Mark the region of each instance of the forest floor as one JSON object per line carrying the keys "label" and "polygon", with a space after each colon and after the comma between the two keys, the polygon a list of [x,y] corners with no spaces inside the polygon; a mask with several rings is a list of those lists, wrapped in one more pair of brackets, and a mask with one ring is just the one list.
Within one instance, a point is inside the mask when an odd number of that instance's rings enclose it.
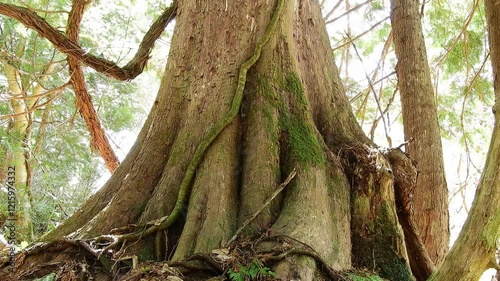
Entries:
{"label": "forest floor", "polygon": [[[11,251],[9,247],[0,250],[0,280],[72,281],[77,280],[112,281],[118,280],[123,281],[165,280],[169,281],[230,280],[275,280],[272,270],[264,266],[265,258],[249,248],[251,244],[247,241],[224,249],[215,250],[209,254],[197,254],[184,261],[174,262],[159,261],[155,262],[139,262],[135,255],[127,255],[117,252],[113,255],[109,253],[100,255],[92,246],[85,242],[68,240],[61,240],[48,243],[40,243],[18,252],[14,256],[10,255]],[[272,258],[274,253],[267,253],[266,258]],[[235,246],[239,248],[230,255],[230,249],[235,250]]]}
{"label": "forest floor", "polygon": [[[138,261],[137,255],[109,251],[105,254],[100,254],[89,241],[73,240],[65,239],[47,243],[37,243],[11,256],[11,248],[7,247],[0,249],[0,280],[68,281],[79,280],[108,281],[149,281],[164,280],[169,281],[232,280],[236,281],[257,280],[281,280],[275,278],[276,274],[271,269],[272,265],[292,255],[304,255],[314,258],[324,280],[372,280],[379,281],[383,280],[374,273],[363,269],[347,272],[338,272],[328,267],[318,254],[311,249],[307,249],[285,237],[259,236],[261,237],[250,237],[234,242],[223,248],[214,250],[207,254],[196,254],[183,261]],[[264,251],[262,244],[267,244]]]}

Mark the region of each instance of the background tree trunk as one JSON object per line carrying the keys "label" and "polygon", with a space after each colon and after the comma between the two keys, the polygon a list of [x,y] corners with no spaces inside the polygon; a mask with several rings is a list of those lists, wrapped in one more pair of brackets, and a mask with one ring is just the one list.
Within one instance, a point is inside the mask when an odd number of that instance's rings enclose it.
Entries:
{"label": "background tree trunk", "polygon": [[419,172],[413,198],[415,221],[419,232],[431,259],[438,265],[446,254],[449,246],[449,226],[448,193],[445,175],[441,140],[437,116],[436,99],[432,85],[425,44],[421,27],[420,2],[413,0],[391,0],[391,17],[394,47],[398,62],[396,68],[401,99],[405,139],[410,142],[407,146],[407,151],[412,159],[416,161],[417,168]]}
{"label": "background tree trunk", "polygon": [[[14,168],[11,172],[15,174],[14,187],[16,190],[14,198],[17,201],[13,204],[16,208],[14,217],[10,217],[7,223],[7,229],[15,232],[14,236],[7,234],[7,236],[15,237],[15,241],[19,242],[24,241],[31,242],[33,238],[33,225],[31,213],[31,205],[32,201],[30,187],[30,165],[31,151],[29,145],[31,135],[32,115],[29,111],[35,102],[28,98],[27,88],[29,88],[29,84],[22,80],[20,71],[15,66],[8,63],[4,63],[5,72],[8,82],[8,88],[9,94],[12,98],[11,102],[11,106],[15,115],[9,129],[9,133],[14,137],[15,143],[8,152],[8,166]],[[42,87],[39,85],[34,87],[33,94],[36,95],[42,93]],[[24,50],[24,46],[21,42],[17,50]],[[15,224],[14,228],[8,227],[13,223]]]}

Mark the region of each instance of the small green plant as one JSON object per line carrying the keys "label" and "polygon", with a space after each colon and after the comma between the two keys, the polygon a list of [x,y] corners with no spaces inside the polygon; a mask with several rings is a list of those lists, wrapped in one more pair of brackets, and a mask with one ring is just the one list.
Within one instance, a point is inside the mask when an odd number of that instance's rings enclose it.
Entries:
{"label": "small green plant", "polygon": [[32,280],[34,281],[52,281],[56,280],[57,275],[55,274],[57,273],[51,273],[43,277]]}
{"label": "small green plant", "polygon": [[235,271],[231,269],[228,271],[229,277],[232,281],[258,280],[258,278],[271,277],[276,277],[276,273],[269,268],[261,265],[257,259],[254,259],[251,263],[246,266],[239,265],[239,270]]}
{"label": "small green plant", "polygon": [[141,271],[144,273],[146,273],[150,271],[149,267],[147,267],[143,266],[145,267],[141,267]]}

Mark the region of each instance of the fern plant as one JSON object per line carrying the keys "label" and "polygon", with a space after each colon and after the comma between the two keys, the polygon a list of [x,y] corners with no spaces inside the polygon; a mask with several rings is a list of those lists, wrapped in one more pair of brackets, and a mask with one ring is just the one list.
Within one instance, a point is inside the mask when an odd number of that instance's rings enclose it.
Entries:
{"label": "fern plant", "polygon": [[230,269],[228,273],[230,280],[235,281],[257,280],[261,280],[262,278],[269,277],[276,277],[276,273],[269,268],[264,266],[255,258],[251,263],[245,266],[239,264],[239,268],[237,271]]}

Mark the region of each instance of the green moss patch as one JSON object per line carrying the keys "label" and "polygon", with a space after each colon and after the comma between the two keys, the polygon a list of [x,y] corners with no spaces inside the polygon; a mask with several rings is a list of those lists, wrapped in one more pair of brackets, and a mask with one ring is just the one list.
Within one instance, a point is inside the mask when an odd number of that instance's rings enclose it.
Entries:
{"label": "green moss patch", "polygon": [[293,73],[290,73],[285,79],[285,81],[284,86],[286,90],[293,94],[296,99],[303,105],[307,105],[307,101],[305,96],[304,94],[304,90],[302,86],[302,84],[297,74]]}
{"label": "green moss patch", "polygon": [[[390,204],[386,202],[381,202],[377,212],[375,220],[367,219],[366,224],[362,228],[367,232],[353,236],[353,252],[355,252],[355,259],[359,266],[372,268],[375,263],[375,270],[379,273],[380,277],[390,280],[405,281],[415,280],[405,259],[398,253],[397,244],[397,240],[404,240],[401,236],[400,230],[396,227],[395,223],[397,223],[394,211]],[[379,280],[377,279],[353,279],[356,280]],[[360,228],[353,231],[360,231]]]}
{"label": "green moss patch", "polygon": [[[395,215],[393,210],[388,203],[383,202],[379,211],[376,222],[375,231],[375,236],[373,242],[374,256],[380,271],[380,276],[393,280],[397,280],[406,281],[415,280],[407,263],[396,251],[394,243],[394,235],[398,235],[398,229],[396,229],[394,223]],[[389,247],[388,245],[393,245]]]}
{"label": "green moss patch", "polygon": [[320,165],[325,163],[325,157],[323,149],[319,143],[317,138],[311,127],[304,121],[292,116],[282,115],[280,118],[280,124],[287,134],[287,140],[292,156],[299,162],[310,164],[318,164]]}
{"label": "green moss patch", "polygon": [[298,75],[294,73],[288,73],[285,77],[280,86],[285,90],[291,94],[290,99],[290,108],[284,107],[284,97],[280,96],[280,103],[278,107],[281,113],[279,120],[280,125],[287,135],[287,142],[293,158],[300,162],[307,164],[316,164],[321,165],[326,162],[324,150],[319,141],[317,136],[313,130],[314,126],[311,119],[307,101],[302,84]]}

